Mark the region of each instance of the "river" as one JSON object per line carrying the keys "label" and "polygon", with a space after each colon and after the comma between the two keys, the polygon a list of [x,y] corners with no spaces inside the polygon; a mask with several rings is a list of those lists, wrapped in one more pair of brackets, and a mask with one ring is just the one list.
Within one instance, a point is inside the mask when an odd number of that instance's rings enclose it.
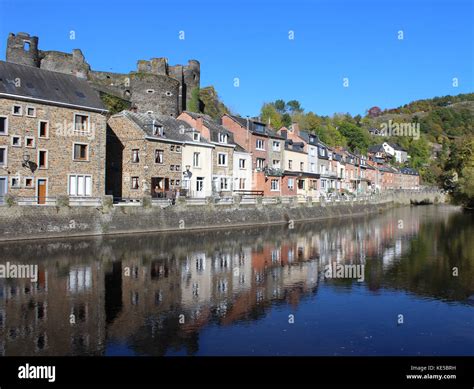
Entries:
{"label": "river", "polygon": [[[0,265],[38,265],[36,282],[23,278],[0,278],[0,355],[306,355],[393,356],[474,355],[474,222],[472,216],[450,206],[397,207],[378,215],[298,224],[291,228],[281,226],[199,232],[13,242],[0,244]],[[336,272],[338,268],[361,270],[358,277]]]}

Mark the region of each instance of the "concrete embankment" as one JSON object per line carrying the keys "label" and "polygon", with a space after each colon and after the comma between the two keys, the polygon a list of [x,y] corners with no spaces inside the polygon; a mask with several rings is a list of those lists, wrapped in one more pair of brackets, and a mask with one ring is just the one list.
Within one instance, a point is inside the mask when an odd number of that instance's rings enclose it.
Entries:
{"label": "concrete embankment", "polygon": [[294,198],[288,203],[284,203],[278,198],[274,204],[264,204],[260,199],[253,204],[245,204],[237,199],[230,203],[223,204],[208,202],[204,204],[192,204],[183,200],[164,208],[154,205],[120,205],[91,207],[45,206],[0,206],[0,241],[66,237],[177,231],[203,229],[223,229],[248,226],[278,224],[288,224],[376,213],[398,205],[408,205],[412,200],[420,201],[428,197],[435,203],[441,203],[445,200],[443,195],[437,192],[411,192],[409,193],[392,193],[371,200],[330,202],[299,202]]}

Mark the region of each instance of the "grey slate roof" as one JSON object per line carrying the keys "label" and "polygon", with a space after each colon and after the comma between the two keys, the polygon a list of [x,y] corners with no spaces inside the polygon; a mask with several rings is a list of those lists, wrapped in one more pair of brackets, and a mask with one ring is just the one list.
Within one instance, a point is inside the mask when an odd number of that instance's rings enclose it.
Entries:
{"label": "grey slate roof", "polygon": [[[156,125],[162,125],[164,134],[161,138],[174,141],[181,142],[181,143],[193,141],[193,127],[183,120],[179,120],[170,116],[164,115],[142,113],[138,113],[129,111],[123,111],[119,114],[123,115],[131,120],[135,123],[144,131],[145,135],[152,137],[158,137],[153,134],[153,123]],[[200,139],[200,143],[205,143],[209,144],[208,140],[201,136]]]}
{"label": "grey slate roof", "polygon": [[400,169],[400,171],[402,174],[413,175],[419,175],[419,174],[415,169],[406,167],[404,167]]}
{"label": "grey slate roof", "polygon": [[315,139],[314,142],[310,142],[310,135],[307,131],[305,131],[301,130],[299,134],[300,138],[304,140],[307,143],[313,145],[317,145],[318,142],[321,142],[316,134],[310,134],[316,138]]}
{"label": "grey slate roof", "polygon": [[[281,139],[285,139],[283,137],[267,127],[265,124],[254,119],[249,118],[248,121],[249,131],[257,135],[265,135],[274,138]],[[227,115],[230,117],[244,128],[247,128],[247,119],[237,116],[231,115]],[[263,126],[263,132],[258,129]]]}
{"label": "grey slate roof", "polygon": [[371,146],[368,148],[368,152],[375,153],[379,152],[383,152],[385,151],[382,145],[380,143],[379,145],[375,145]]}
{"label": "grey slate roof", "polygon": [[232,145],[236,144],[234,140],[233,133],[220,124],[216,122],[208,115],[186,111],[184,112],[194,119],[202,118],[204,126],[209,129],[211,137],[210,141],[218,143],[219,141],[219,133],[227,134],[228,138],[228,144]]}
{"label": "grey slate roof", "polygon": [[[106,110],[97,92],[90,86],[86,80],[78,78],[74,76],[23,65],[2,61],[0,61],[0,96],[7,94],[20,97],[19,98],[35,100],[43,100],[55,105],[62,105],[79,107],[85,110],[102,111]],[[15,80],[20,80],[19,86],[16,86]]]}

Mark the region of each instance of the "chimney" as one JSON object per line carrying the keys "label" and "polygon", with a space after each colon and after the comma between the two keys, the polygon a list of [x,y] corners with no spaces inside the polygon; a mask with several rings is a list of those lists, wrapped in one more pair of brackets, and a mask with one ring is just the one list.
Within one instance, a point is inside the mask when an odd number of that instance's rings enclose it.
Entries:
{"label": "chimney", "polygon": [[203,122],[203,119],[200,115],[196,120],[196,130],[200,133],[202,137],[206,138],[207,140],[211,140],[210,133],[209,129],[205,126]]}
{"label": "chimney", "polygon": [[292,128],[295,135],[299,136],[300,133],[298,132],[300,131],[299,128],[299,124],[295,122],[293,123],[292,124]]}

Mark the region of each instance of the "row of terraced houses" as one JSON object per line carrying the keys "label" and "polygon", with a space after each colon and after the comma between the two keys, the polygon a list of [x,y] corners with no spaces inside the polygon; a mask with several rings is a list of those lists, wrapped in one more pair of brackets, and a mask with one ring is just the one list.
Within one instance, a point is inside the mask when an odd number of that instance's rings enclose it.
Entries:
{"label": "row of terraced houses", "polygon": [[406,168],[398,170],[388,165],[378,152],[367,155],[358,155],[342,148],[327,147],[316,135],[299,128],[296,123],[288,128],[273,129],[258,120],[226,114],[218,122],[205,115],[184,111],[176,117],[132,110],[110,115],[97,93],[86,80],[69,75],[23,65],[0,61],[0,200],[4,202],[8,196],[26,201],[47,204],[62,196],[74,201],[111,195],[121,199],[162,198],[181,196],[195,197],[228,196],[239,194],[255,194],[267,196],[324,196],[330,193],[369,193],[394,189],[416,189],[419,185],[419,177],[416,171]]}

